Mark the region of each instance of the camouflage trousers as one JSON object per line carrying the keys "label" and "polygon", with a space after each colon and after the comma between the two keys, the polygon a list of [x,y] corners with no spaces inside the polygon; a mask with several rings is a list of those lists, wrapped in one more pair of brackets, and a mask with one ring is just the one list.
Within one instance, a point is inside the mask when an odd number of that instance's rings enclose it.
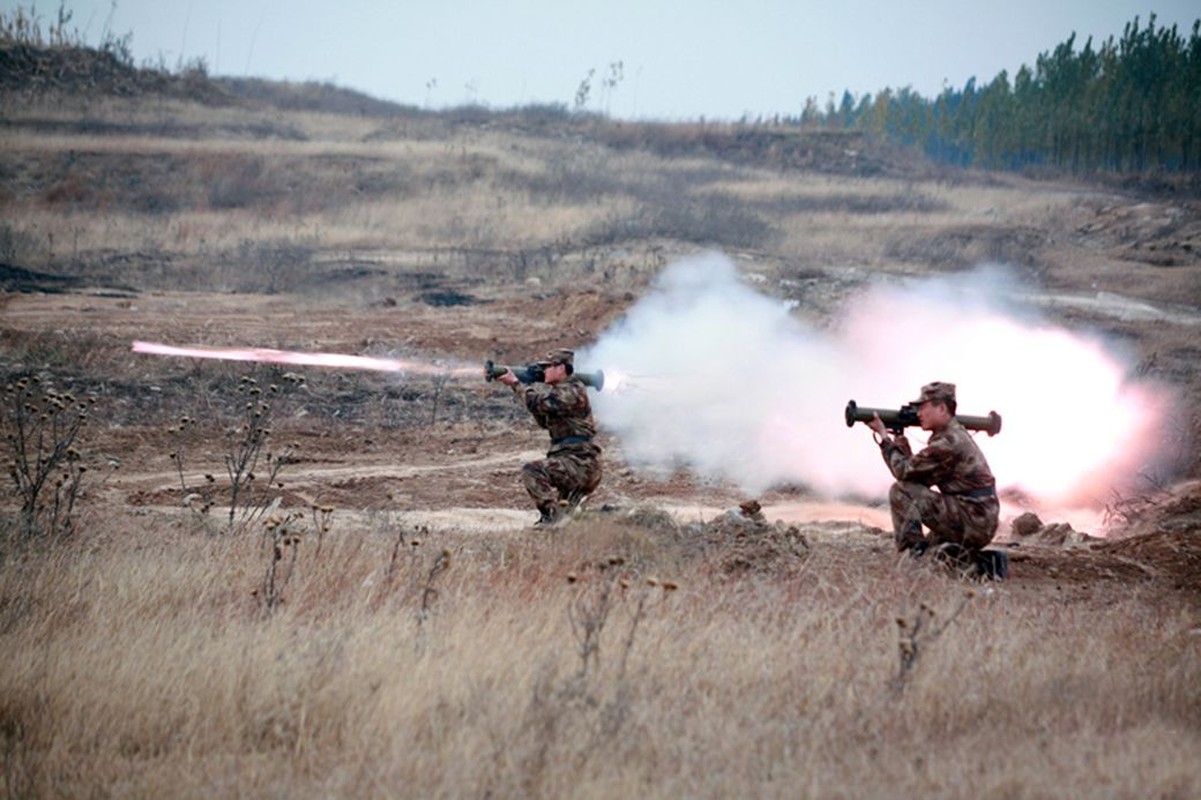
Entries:
{"label": "camouflage trousers", "polygon": [[[946,495],[920,484],[908,482],[895,482],[890,489],[889,500],[896,544],[899,550],[904,550],[923,540],[932,548],[944,543],[955,543],[971,550],[981,549],[992,541],[998,525],[999,503],[995,498],[983,499],[972,499]],[[921,534],[923,525],[930,531],[928,537]]]}
{"label": "camouflage trousers", "polygon": [[522,469],[523,484],[539,510],[545,513],[557,513],[561,502],[573,507],[594,491],[601,482],[602,472],[599,447],[591,443],[580,443],[549,453],[545,459],[525,464]]}

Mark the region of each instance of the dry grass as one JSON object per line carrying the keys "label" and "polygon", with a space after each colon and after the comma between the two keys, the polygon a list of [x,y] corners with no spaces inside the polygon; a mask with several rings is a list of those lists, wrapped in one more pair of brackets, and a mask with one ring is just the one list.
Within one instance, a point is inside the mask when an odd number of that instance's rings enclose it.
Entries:
{"label": "dry grass", "polygon": [[[595,521],[554,535],[430,536],[381,515],[365,530],[301,535],[295,567],[272,614],[261,601],[269,554],[258,535],[235,539],[198,534],[181,518],[93,519],[89,537],[48,549],[10,551],[0,570],[0,733],[5,796],[408,796],[976,796],[1187,797],[1201,791],[1196,753],[1201,744],[1201,641],[1186,614],[1160,614],[1135,593],[1115,605],[1038,604],[1007,587],[974,587],[881,555],[818,543],[800,573],[764,571],[732,580],[655,532]],[[920,634],[913,669],[901,674],[897,618],[946,620],[963,607],[936,640]],[[584,654],[586,640],[600,647],[595,660]],[[589,640],[587,622],[605,624]],[[449,568],[433,570],[447,551]]]}
{"label": "dry grass", "polygon": [[[589,247],[629,248],[650,239],[754,251],[763,256],[831,266],[884,264],[896,230],[937,230],[985,216],[1001,224],[1032,213],[1029,187],[878,179],[781,172],[692,155],[657,155],[650,150],[620,150],[584,140],[526,136],[469,125],[453,127],[435,119],[377,120],[299,112],[264,113],[242,108],[202,109],[172,100],[136,103],[110,99],[84,105],[15,105],[11,111],[14,129],[0,148],[8,179],[0,198],[19,262],[73,269],[113,252],[133,250],[170,262],[202,259],[218,267],[225,263],[243,282],[217,281],[219,289],[264,290],[272,281],[252,277],[270,265],[244,256],[277,243],[300,243],[322,253],[353,249],[424,250],[443,248],[528,254],[541,251],[563,259]],[[538,277],[571,282],[572,273]],[[146,274],[150,288],[166,288]]]}

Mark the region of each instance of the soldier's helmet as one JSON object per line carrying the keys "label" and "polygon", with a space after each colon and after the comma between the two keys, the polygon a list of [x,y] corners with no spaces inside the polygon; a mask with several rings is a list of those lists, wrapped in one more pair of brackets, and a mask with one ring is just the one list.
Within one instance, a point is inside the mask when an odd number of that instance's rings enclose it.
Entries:
{"label": "soldier's helmet", "polygon": [[956,388],[955,384],[946,382],[937,381],[926,384],[922,387],[920,397],[910,402],[916,406],[928,401],[941,402],[949,404],[956,402]]}

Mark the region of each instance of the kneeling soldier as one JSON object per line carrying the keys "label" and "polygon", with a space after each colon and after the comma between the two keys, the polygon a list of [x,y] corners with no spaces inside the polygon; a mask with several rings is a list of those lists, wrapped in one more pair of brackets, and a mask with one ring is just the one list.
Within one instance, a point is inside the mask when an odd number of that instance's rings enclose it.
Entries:
{"label": "kneeling soldier", "polygon": [[[897,481],[890,487],[889,498],[896,545],[899,551],[911,550],[916,556],[929,548],[958,552],[959,560],[981,564],[980,551],[992,541],[998,527],[999,507],[994,478],[983,454],[972,437],[955,417],[956,409],[955,384],[934,381],[922,387],[921,396],[914,401],[921,428],[932,433],[926,447],[915,455],[904,435],[891,436],[877,414],[869,424],[887,466]],[[929,531],[928,537],[922,533],[923,524]]]}
{"label": "kneeling soldier", "polygon": [[529,385],[522,384],[510,369],[495,379],[512,387],[539,425],[550,433],[551,443],[546,458],[525,464],[522,469],[523,483],[541,514],[535,526],[548,526],[557,523],[565,511],[578,506],[598,487],[602,477],[601,450],[594,440],[596,430],[585,383],[573,375],[573,350],[559,349],[550,352],[538,365],[543,368],[543,380]]}

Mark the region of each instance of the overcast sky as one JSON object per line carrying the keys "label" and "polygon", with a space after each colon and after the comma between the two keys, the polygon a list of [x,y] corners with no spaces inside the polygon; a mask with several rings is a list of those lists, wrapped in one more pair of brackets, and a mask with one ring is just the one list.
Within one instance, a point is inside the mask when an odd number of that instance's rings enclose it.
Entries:
{"label": "overcast sky", "polygon": [[[587,109],[625,118],[686,119],[736,119],[744,115],[798,114],[811,95],[824,104],[830,92],[860,94],[907,86],[929,98],[974,76],[981,82],[1034,61],[1076,31],[1078,48],[1089,35],[1097,42],[1120,36],[1126,22],[1156,13],[1158,27],[1177,25],[1185,37],[1201,14],[1197,0],[766,0],[381,0],[65,0],[74,26],[93,45],[106,33],[131,34],[134,59],[170,66],[202,57],[212,74],[330,82],[381,98],[434,109],[473,102],[499,108],[545,101],[574,107],[577,90],[594,69]],[[34,6],[45,21],[55,14],[60,0],[0,0],[4,12]]]}

